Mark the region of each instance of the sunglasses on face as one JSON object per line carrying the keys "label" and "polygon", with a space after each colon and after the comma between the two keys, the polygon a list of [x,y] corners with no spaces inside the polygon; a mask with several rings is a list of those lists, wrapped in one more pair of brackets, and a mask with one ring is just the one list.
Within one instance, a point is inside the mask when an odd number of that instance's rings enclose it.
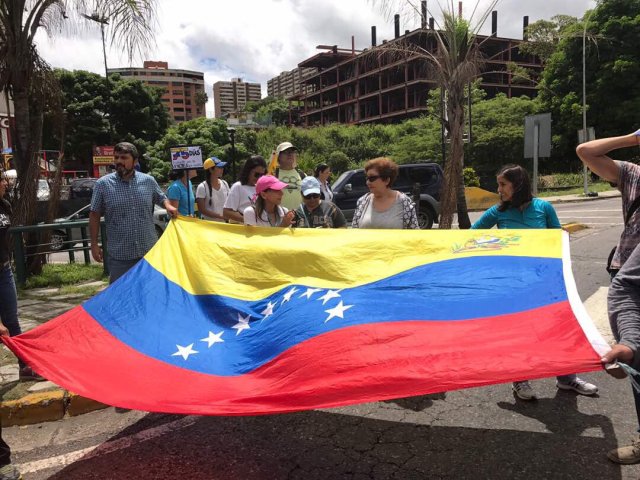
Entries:
{"label": "sunglasses on face", "polygon": [[367,176],[366,179],[367,182],[372,183],[381,178],[383,178],[379,175],[370,175],[372,176]]}
{"label": "sunglasses on face", "polygon": [[263,173],[257,172],[253,172],[253,177],[255,178],[259,178],[265,174]]}
{"label": "sunglasses on face", "polygon": [[317,194],[313,193],[315,194],[310,194],[303,197],[303,198],[307,200],[316,199],[320,198],[320,194]]}

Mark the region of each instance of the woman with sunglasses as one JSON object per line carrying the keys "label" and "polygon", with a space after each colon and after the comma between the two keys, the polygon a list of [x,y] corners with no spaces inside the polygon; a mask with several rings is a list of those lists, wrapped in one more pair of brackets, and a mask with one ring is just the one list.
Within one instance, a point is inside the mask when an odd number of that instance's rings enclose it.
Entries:
{"label": "woman with sunglasses", "polygon": [[224,222],[223,210],[223,206],[229,194],[229,187],[226,181],[221,178],[224,172],[224,168],[227,163],[222,161],[216,157],[211,157],[204,161],[203,167],[205,171],[205,181],[199,184],[196,191],[196,202],[203,219],[220,222]]}
{"label": "woman with sunglasses", "polygon": [[379,229],[419,229],[418,221],[414,203],[407,195],[391,188],[398,175],[398,165],[390,159],[385,157],[380,157],[368,161],[364,167],[367,185],[370,191],[358,199],[352,222],[352,228]]}
{"label": "woman with sunglasses", "polygon": [[[510,164],[501,168],[497,175],[498,192],[500,199],[500,203],[491,207],[472,225],[471,229],[489,229],[496,225],[499,229],[532,229],[549,228],[560,229],[561,225],[554,208],[549,202],[533,197],[528,172],[522,166]],[[557,376],[557,389],[572,390],[583,395],[595,395],[598,391],[597,386],[581,379],[575,374]],[[515,395],[522,400],[529,401],[537,398],[535,393],[528,380],[513,382],[512,388]]]}
{"label": "woman with sunglasses", "polygon": [[245,163],[240,175],[240,180],[232,185],[227,198],[224,204],[223,211],[224,219],[229,221],[229,223],[244,223],[243,214],[246,208],[252,204],[253,198],[256,192],[256,182],[265,174],[267,166],[263,157],[259,155],[252,155]]}
{"label": "woman with sunglasses", "polygon": [[303,200],[302,204],[295,211],[297,220],[296,226],[300,228],[346,228],[346,221],[344,215],[340,209],[330,201],[321,199],[321,184],[317,178],[313,177],[306,177],[302,180],[301,187],[301,193]]}
{"label": "woman with sunglasses", "polygon": [[294,218],[294,213],[281,205],[284,194],[284,190],[287,186],[287,184],[270,175],[265,175],[260,177],[255,186],[254,204],[245,208],[244,213],[244,224],[249,225],[271,227],[287,227],[291,225]]}

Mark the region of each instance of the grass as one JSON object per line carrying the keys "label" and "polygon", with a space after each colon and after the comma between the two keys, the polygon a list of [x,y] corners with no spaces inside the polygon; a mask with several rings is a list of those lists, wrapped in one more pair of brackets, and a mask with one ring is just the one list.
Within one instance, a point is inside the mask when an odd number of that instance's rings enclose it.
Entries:
{"label": "grass", "polygon": [[[540,197],[561,196],[566,195],[583,194],[584,190],[584,186],[574,187],[574,188],[558,190],[547,190],[539,191],[537,196]],[[611,187],[610,183],[604,182],[599,182],[595,183],[590,183],[588,187],[588,191],[593,192],[602,192],[606,191],[615,190],[615,187]]]}
{"label": "grass", "polygon": [[104,285],[93,286],[79,285],[77,286],[71,285],[60,287],[60,295],[76,295],[88,298],[93,296],[104,288]]}
{"label": "grass", "polygon": [[53,287],[61,287],[71,285],[77,285],[78,283],[89,282],[103,279],[103,265],[69,264],[48,264],[44,266],[41,274],[32,276],[28,278],[25,284],[25,289]]}

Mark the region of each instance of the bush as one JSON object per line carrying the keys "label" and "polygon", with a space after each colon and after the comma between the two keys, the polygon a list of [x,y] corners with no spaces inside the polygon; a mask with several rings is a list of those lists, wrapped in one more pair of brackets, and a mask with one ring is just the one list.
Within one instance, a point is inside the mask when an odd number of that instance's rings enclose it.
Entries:
{"label": "bush", "polygon": [[463,171],[464,185],[467,187],[480,187],[480,179],[475,170],[471,167],[465,167]]}
{"label": "bush", "polygon": [[538,184],[540,189],[553,188],[558,188],[577,187],[583,185],[583,180],[584,178],[582,173],[556,173],[556,174],[540,176],[538,178]]}

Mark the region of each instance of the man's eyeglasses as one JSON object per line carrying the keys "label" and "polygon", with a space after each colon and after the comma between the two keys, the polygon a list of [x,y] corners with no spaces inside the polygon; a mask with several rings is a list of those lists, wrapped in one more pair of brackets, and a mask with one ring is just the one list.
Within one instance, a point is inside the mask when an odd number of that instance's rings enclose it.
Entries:
{"label": "man's eyeglasses", "polygon": [[370,175],[372,176],[367,176],[366,179],[367,182],[372,183],[381,178],[383,178],[379,175]]}
{"label": "man's eyeglasses", "polygon": [[320,198],[320,196],[322,195],[313,193],[314,194],[311,194],[303,196],[303,198],[307,200],[316,199]]}

